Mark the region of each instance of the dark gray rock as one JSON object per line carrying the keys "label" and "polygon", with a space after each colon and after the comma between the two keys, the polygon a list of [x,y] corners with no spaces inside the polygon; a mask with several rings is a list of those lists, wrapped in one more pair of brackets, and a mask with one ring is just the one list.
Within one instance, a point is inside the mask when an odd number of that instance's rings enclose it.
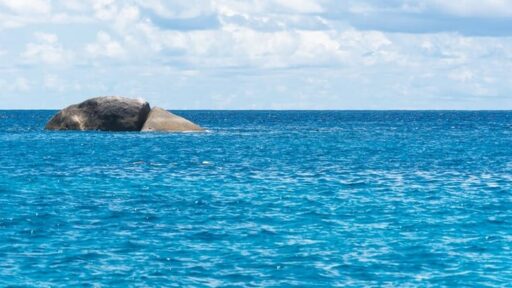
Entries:
{"label": "dark gray rock", "polygon": [[143,100],[126,98],[113,96],[107,97],[100,97],[87,100],[79,104],[73,105],[66,108],[57,113],[47,124],[45,129],[50,130],[90,130],[113,131],[140,131],[142,128],[151,110],[149,103]]}

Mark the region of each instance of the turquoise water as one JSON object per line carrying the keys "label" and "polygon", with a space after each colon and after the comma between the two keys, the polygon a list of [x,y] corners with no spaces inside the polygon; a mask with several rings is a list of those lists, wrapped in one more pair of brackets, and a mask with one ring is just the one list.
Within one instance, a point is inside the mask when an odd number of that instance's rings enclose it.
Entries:
{"label": "turquoise water", "polygon": [[512,112],[268,112],[182,111],[178,113],[208,128],[209,133],[189,134],[161,134],[82,132],[46,132],[41,129],[53,111],[0,111],[0,286],[37,287],[218,287],[280,287],[373,286],[404,287],[447,286],[503,287],[512,284]]}

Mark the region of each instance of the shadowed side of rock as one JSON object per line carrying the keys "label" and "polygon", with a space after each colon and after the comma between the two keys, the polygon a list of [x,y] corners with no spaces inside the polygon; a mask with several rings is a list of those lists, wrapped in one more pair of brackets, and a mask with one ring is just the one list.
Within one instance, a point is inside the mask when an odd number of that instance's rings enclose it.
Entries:
{"label": "shadowed side of rock", "polygon": [[171,113],[159,107],[154,107],[151,111],[141,131],[146,132],[174,132],[197,131],[204,131],[201,127],[184,118]]}
{"label": "shadowed side of rock", "polygon": [[47,124],[45,129],[50,130],[90,130],[113,131],[140,131],[142,128],[151,110],[149,103],[143,100],[112,96],[107,97],[99,97],[90,99],[76,105],[72,105],[58,112]]}

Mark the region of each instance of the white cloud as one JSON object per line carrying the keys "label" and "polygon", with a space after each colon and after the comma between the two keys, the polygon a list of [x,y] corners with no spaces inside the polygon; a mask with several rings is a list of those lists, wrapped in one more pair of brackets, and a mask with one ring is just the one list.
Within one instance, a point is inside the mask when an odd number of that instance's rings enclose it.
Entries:
{"label": "white cloud", "polygon": [[[389,105],[403,101],[421,106],[437,95],[502,95],[512,89],[512,81],[505,77],[512,68],[512,38],[464,36],[456,32],[416,33],[392,33],[378,25],[394,21],[385,17],[404,16],[396,21],[402,26],[407,26],[410,15],[438,17],[441,13],[445,20],[451,17],[461,23],[460,17],[500,17],[512,14],[512,1],[494,0],[473,1],[467,0],[447,2],[438,0],[400,1],[268,0],[165,0],[86,0],[35,0],[33,8],[27,6],[30,1],[0,0],[0,32],[3,39],[13,39],[1,44],[8,57],[3,56],[0,71],[14,71],[9,88],[27,91],[39,84],[47,93],[75,88],[71,83],[95,83],[81,87],[88,95],[101,94],[111,91],[145,92],[150,80],[151,92],[157,95],[172,88],[173,93],[187,95],[205,94],[204,98],[194,99],[204,109],[212,95],[243,95],[245,101],[235,96],[220,105],[242,106],[252,101],[255,107],[287,107],[296,100],[300,107],[329,107],[329,101],[343,106],[346,102]],[[385,18],[370,29],[350,23],[351,19],[366,20],[367,15]],[[23,35],[42,29],[53,33],[36,33],[28,44]],[[224,88],[236,81],[241,88],[234,92]],[[130,84],[119,85],[119,77],[131,79]],[[356,99],[340,99],[344,95],[357,95]],[[98,76],[84,82],[84,74]],[[122,61],[123,65],[112,65],[112,60]],[[275,99],[257,97],[266,94]],[[17,68],[27,63],[31,68]],[[8,30],[3,27],[26,27]],[[332,17],[338,13],[349,17]],[[177,79],[171,85],[168,78]]]}
{"label": "white cloud", "polygon": [[37,63],[52,64],[61,65],[68,64],[72,60],[73,54],[72,52],[66,51],[60,43],[57,35],[48,33],[35,33],[36,43],[28,43],[25,48],[25,51],[21,55],[24,60],[30,63]]}
{"label": "white cloud", "polygon": [[13,89],[11,90],[24,92],[30,90],[30,86],[29,82],[26,78],[22,77],[18,77],[13,84],[12,88]]}
{"label": "white cloud", "polygon": [[218,3],[223,1],[215,0],[216,1],[195,0],[189,0],[185,1],[179,0],[136,0],[136,2],[140,7],[144,8],[149,9],[158,15],[162,17],[171,18],[191,18],[206,15],[212,14],[214,11],[213,7]]}
{"label": "white cloud", "polygon": [[5,81],[5,79],[0,79],[0,89],[2,89],[2,91],[15,92],[22,93],[30,91],[31,88],[29,80],[28,81],[25,77],[19,76],[9,81]]}
{"label": "white cloud", "polygon": [[116,23],[115,23],[119,30],[120,29],[124,29],[129,26],[135,23],[139,20],[140,14],[138,7],[134,6],[126,6],[119,10],[119,11],[115,19]]}
{"label": "white cloud", "polygon": [[[384,61],[388,62],[395,56],[388,50],[392,43],[382,32],[349,30],[345,31],[327,30],[261,31],[242,26],[232,24],[224,26],[221,30],[173,31],[162,30],[148,23],[140,23],[136,29],[144,36],[143,41],[153,48],[154,53],[163,53],[169,55],[180,55],[180,61],[197,67],[234,67],[281,68],[300,66],[324,66],[343,65],[355,63],[370,65]],[[373,56],[362,59],[362,54],[372,54]]]}
{"label": "white cloud", "polygon": [[437,0],[429,0],[431,5],[448,13],[460,16],[473,16],[496,17],[503,17],[512,16],[512,1],[508,0],[459,0],[455,1]]}
{"label": "white cloud", "polygon": [[268,15],[286,13],[290,14],[297,13],[302,13],[306,14],[313,13],[320,13],[325,11],[322,5],[317,0],[248,0],[244,1],[230,0],[219,0],[217,1],[211,1],[213,10],[218,14],[222,16],[231,16],[240,15],[244,16],[249,15],[259,15],[264,14]]}
{"label": "white cloud", "polygon": [[47,89],[54,91],[63,92],[65,89],[66,88],[64,83],[62,79],[59,76],[50,74],[51,75],[45,75],[43,81],[43,86]]}
{"label": "white cloud", "polygon": [[58,36],[54,34],[46,33],[36,33],[35,36],[35,38],[41,42],[54,45],[58,43]]}
{"label": "white cloud", "polygon": [[79,12],[82,11],[86,10],[89,5],[90,4],[85,1],[79,0],[64,0],[59,2],[66,8],[70,10],[77,11]]}
{"label": "white cloud", "polygon": [[0,5],[4,5],[12,11],[19,14],[47,14],[51,12],[51,2],[48,0],[0,0]]}
{"label": "white cloud", "polygon": [[96,17],[101,20],[110,20],[114,18],[117,14],[118,10],[118,7],[115,0],[91,0],[95,16]]}
{"label": "white cloud", "polygon": [[294,12],[303,13],[319,13],[324,12],[324,10],[321,5],[318,1],[312,0],[275,0],[276,4],[278,4]]}
{"label": "white cloud", "polygon": [[375,14],[381,12],[392,12],[398,16],[402,13],[413,13],[419,15],[425,13],[432,16],[431,12],[439,12],[450,15],[466,17],[506,17],[512,15],[512,0],[458,0],[454,1],[440,0],[417,0],[413,1],[409,0],[387,1],[365,0],[359,0],[357,1],[348,1],[344,4],[333,1],[328,1],[322,2],[332,9],[344,10],[354,14],[360,14],[365,15],[371,13]]}
{"label": "white cloud", "polygon": [[122,58],[126,56],[126,52],[119,42],[113,40],[111,36],[107,32],[100,31],[97,35],[96,42],[86,45],[86,51],[91,57],[96,58],[100,57],[117,58]]}
{"label": "white cloud", "polygon": [[449,76],[450,78],[459,82],[468,82],[474,79],[474,72],[471,70],[467,68],[463,68],[461,69],[456,69],[449,73]]}

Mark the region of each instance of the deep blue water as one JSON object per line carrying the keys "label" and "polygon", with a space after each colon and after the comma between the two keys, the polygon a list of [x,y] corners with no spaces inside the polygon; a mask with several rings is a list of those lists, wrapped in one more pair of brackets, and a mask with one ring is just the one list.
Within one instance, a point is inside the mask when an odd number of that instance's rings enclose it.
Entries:
{"label": "deep blue water", "polygon": [[86,132],[46,132],[41,129],[54,111],[0,111],[0,286],[37,287],[196,287],[209,286],[285,287],[367,286],[410,287],[448,286],[501,287],[512,284],[512,112],[262,112],[182,111],[178,113],[208,128],[209,133],[161,134]]}

